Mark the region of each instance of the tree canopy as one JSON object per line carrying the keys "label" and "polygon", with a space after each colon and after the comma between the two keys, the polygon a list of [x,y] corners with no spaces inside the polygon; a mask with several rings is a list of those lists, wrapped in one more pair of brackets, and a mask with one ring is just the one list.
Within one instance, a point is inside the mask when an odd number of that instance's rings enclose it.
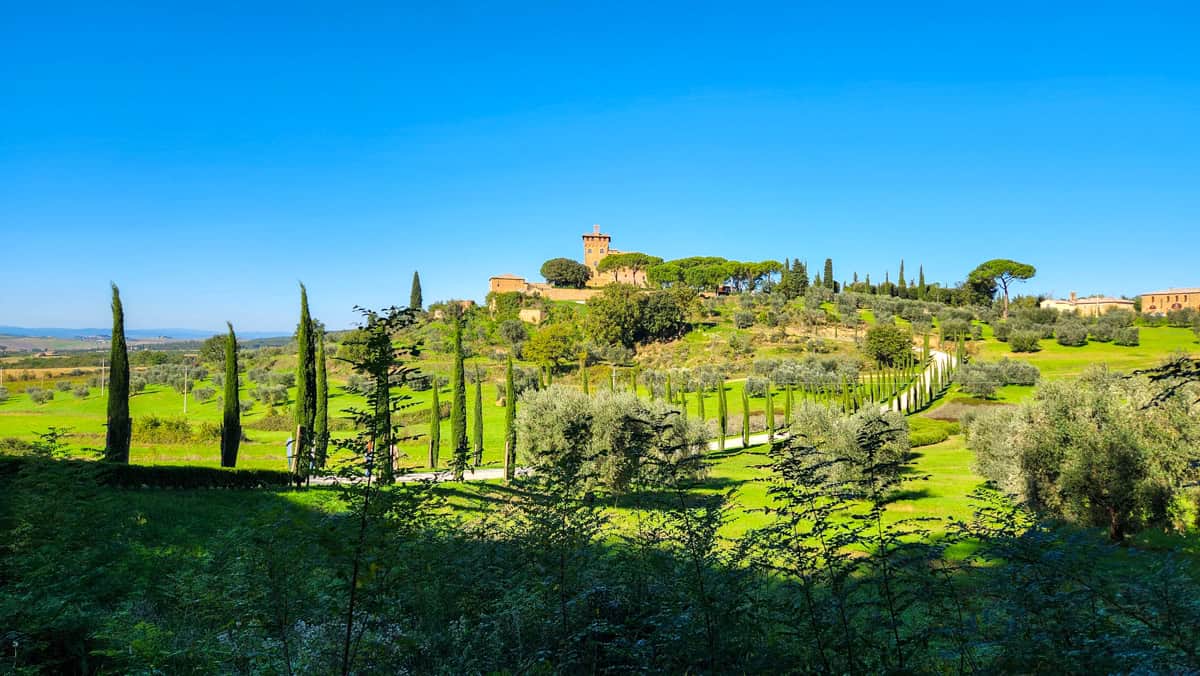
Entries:
{"label": "tree canopy", "polygon": [[662,263],[662,258],[636,252],[611,254],[601,259],[597,265],[597,269],[602,272],[624,269],[630,269],[640,271]]}
{"label": "tree canopy", "polygon": [[540,273],[547,282],[556,287],[567,288],[583,288],[591,277],[591,270],[588,266],[571,259],[561,257],[545,261],[540,269]]}
{"label": "tree canopy", "polygon": [[1036,274],[1036,269],[1032,265],[1007,259],[993,259],[979,265],[968,276],[967,285],[975,287],[987,280],[991,280],[994,284],[999,286],[1003,293],[1003,307],[1002,314],[1003,318],[1008,318],[1009,292],[1009,287],[1013,282],[1028,280]]}

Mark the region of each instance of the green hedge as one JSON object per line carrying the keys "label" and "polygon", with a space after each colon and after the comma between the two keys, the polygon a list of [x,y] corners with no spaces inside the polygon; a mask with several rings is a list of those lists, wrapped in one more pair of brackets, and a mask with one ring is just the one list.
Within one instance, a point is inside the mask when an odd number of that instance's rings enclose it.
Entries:
{"label": "green hedge", "polygon": [[51,460],[28,456],[0,456],[0,476],[14,475],[22,471],[69,471],[78,472],[81,478],[87,476],[99,484],[112,487],[135,488],[145,487],[191,489],[206,488],[248,489],[283,487],[291,486],[291,474],[276,470],[234,469],[194,466],[136,465],[78,460]]}

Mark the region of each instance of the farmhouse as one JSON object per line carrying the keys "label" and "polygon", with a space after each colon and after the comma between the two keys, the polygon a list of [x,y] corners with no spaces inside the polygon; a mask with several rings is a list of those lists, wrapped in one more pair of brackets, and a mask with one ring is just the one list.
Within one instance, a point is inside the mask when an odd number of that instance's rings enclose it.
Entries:
{"label": "farmhouse", "polygon": [[1174,288],[1141,294],[1141,304],[1143,313],[1150,314],[1164,314],[1170,311],[1188,308],[1200,311],[1200,288]]}
{"label": "farmhouse", "polygon": [[1041,308],[1054,309],[1065,312],[1073,312],[1083,316],[1094,317],[1113,310],[1134,310],[1134,302],[1126,299],[1098,296],[1080,298],[1072,291],[1068,299],[1045,299],[1039,304]]}
{"label": "farmhouse", "polygon": [[645,286],[647,282],[645,269],[619,268],[601,272],[599,268],[600,262],[610,255],[624,253],[611,247],[611,235],[600,232],[600,225],[594,225],[592,232],[582,235],[583,245],[583,262],[591,270],[592,276],[585,289],[558,288],[546,283],[529,282],[525,278],[512,274],[503,274],[491,277],[489,281],[489,291],[493,293],[509,293],[514,292],[534,296],[540,296],[549,300],[583,302],[597,294],[600,287],[615,283],[623,283]]}

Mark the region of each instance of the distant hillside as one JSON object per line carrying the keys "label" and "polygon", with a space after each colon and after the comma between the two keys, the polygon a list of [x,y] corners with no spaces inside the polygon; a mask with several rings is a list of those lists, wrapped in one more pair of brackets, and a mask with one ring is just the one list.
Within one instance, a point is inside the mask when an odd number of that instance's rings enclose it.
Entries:
{"label": "distant hillside", "polygon": [[[102,337],[108,339],[111,328],[57,328],[0,326],[0,336],[55,338],[67,340]],[[178,328],[153,328],[149,329],[126,329],[126,336],[130,339],[147,339],[192,340],[203,339],[216,334],[225,333],[224,329],[209,330]],[[291,336],[291,331],[238,331],[239,338],[253,339]]]}

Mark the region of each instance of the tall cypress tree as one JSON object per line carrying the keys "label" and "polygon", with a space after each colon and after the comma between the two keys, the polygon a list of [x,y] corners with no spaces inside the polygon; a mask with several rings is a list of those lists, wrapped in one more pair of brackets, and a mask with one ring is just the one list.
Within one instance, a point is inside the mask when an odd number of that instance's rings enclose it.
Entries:
{"label": "tall cypress tree", "polygon": [[108,462],[129,463],[132,424],[129,409],[129,385],[130,377],[128,356],[124,330],[124,315],[118,287],[112,283],[112,306],[113,324],[111,340],[110,367],[110,386],[107,403],[107,421],[106,444],[104,457]]}
{"label": "tall cypress tree", "polygon": [[718,416],[719,446],[720,450],[724,450],[726,445],[726,439],[728,424],[728,413],[724,379],[723,377],[718,386]]}
{"label": "tall cypress tree", "polygon": [[315,462],[317,467],[324,468],[326,464],[329,438],[328,417],[328,390],[327,367],[323,332],[316,332],[315,364],[316,368],[315,377],[316,392],[314,424]]}
{"label": "tall cypress tree", "polygon": [[823,281],[825,287],[832,289],[834,288],[834,283],[833,264],[831,258],[827,258],[824,264]]}
{"label": "tall cypress tree", "polygon": [[479,467],[482,463],[484,446],[483,437],[484,428],[483,423],[483,406],[482,379],[477,372],[474,395],[472,442],[474,454],[474,466]]}
{"label": "tall cypress tree", "polygon": [[907,284],[906,279],[903,259],[901,259],[899,269],[899,276],[898,285],[902,295],[905,295],[902,293],[906,290]]}
{"label": "tall cypress tree", "polygon": [[748,395],[744,385],[741,392],[742,404],[742,448],[748,448],[750,444],[750,404]]}
{"label": "tall cypress tree", "polygon": [[790,383],[785,386],[785,400],[784,427],[790,429],[792,420],[793,398],[793,387]]}
{"label": "tall cypress tree", "polygon": [[920,300],[925,300],[927,291],[926,286],[926,282],[923,270],[923,264],[919,268],[919,272],[917,292],[917,298]]}
{"label": "tall cypress tree", "polygon": [[452,395],[450,419],[452,452],[452,467],[455,480],[462,480],[464,472],[469,463],[469,448],[467,432],[466,393],[464,362],[462,342],[463,322],[462,317],[455,317],[454,323],[452,389]]}
{"label": "tall cypress tree", "polygon": [[421,311],[423,307],[423,298],[421,284],[418,271],[414,271],[411,286],[409,307],[414,310]]}
{"label": "tall cypress tree", "polygon": [[514,477],[516,458],[516,430],[515,426],[516,398],[512,357],[510,353],[506,370],[505,397],[505,432],[504,455],[504,477],[507,482]]}
{"label": "tall cypress tree", "polygon": [[706,420],[704,389],[702,385],[696,389],[696,395],[698,415],[702,423]]}
{"label": "tall cypress tree", "polygon": [[810,284],[807,269],[806,263],[797,261],[793,261],[793,266],[797,268],[796,275],[796,287],[799,296],[806,293]]}
{"label": "tall cypress tree", "polygon": [[301,308],[297,334],[298,356],[296,382],[295,422],[299,430],[299,437],[296,441],[295,458],[295,472],[300,479],[307,478],[313,459],[314,440],[314,426],[316,411],[316,376],[313,322],[309,310],[306,287],[300,283],[301,299]]}
{"label": "tall cypress tree", "polygon": [[584,394],[589,394],[589,387],[588,374],[586,364],[586,352],[580,356],[580,366],[579,366],[581,382],[581,389]]}
{"label": "tall cypress tree", "polygon": [[438,465],[440,449],[440,438],[441,420],[439,394],[439,386],[437,382],[437,376],[433,375],[433,387],[431,401],[429,442],[428,463],[431,469],[436,469]]}
{"label": "tall cypress tree", "polygon": [[768,434],[768,440],[773,442],[775,434],[775,419],[772,390],[769,383],[768,385],[765,397],[766,405],[766,423]]}
{"label": "tall cypress tree", "polygon": [[236,336],[231,323],[227,322],[228,332],[225,346],[224,409],[221,430],[221,467],[236,467],[237,456],[240,443],[241,433],[238,370],[238,354]]}

